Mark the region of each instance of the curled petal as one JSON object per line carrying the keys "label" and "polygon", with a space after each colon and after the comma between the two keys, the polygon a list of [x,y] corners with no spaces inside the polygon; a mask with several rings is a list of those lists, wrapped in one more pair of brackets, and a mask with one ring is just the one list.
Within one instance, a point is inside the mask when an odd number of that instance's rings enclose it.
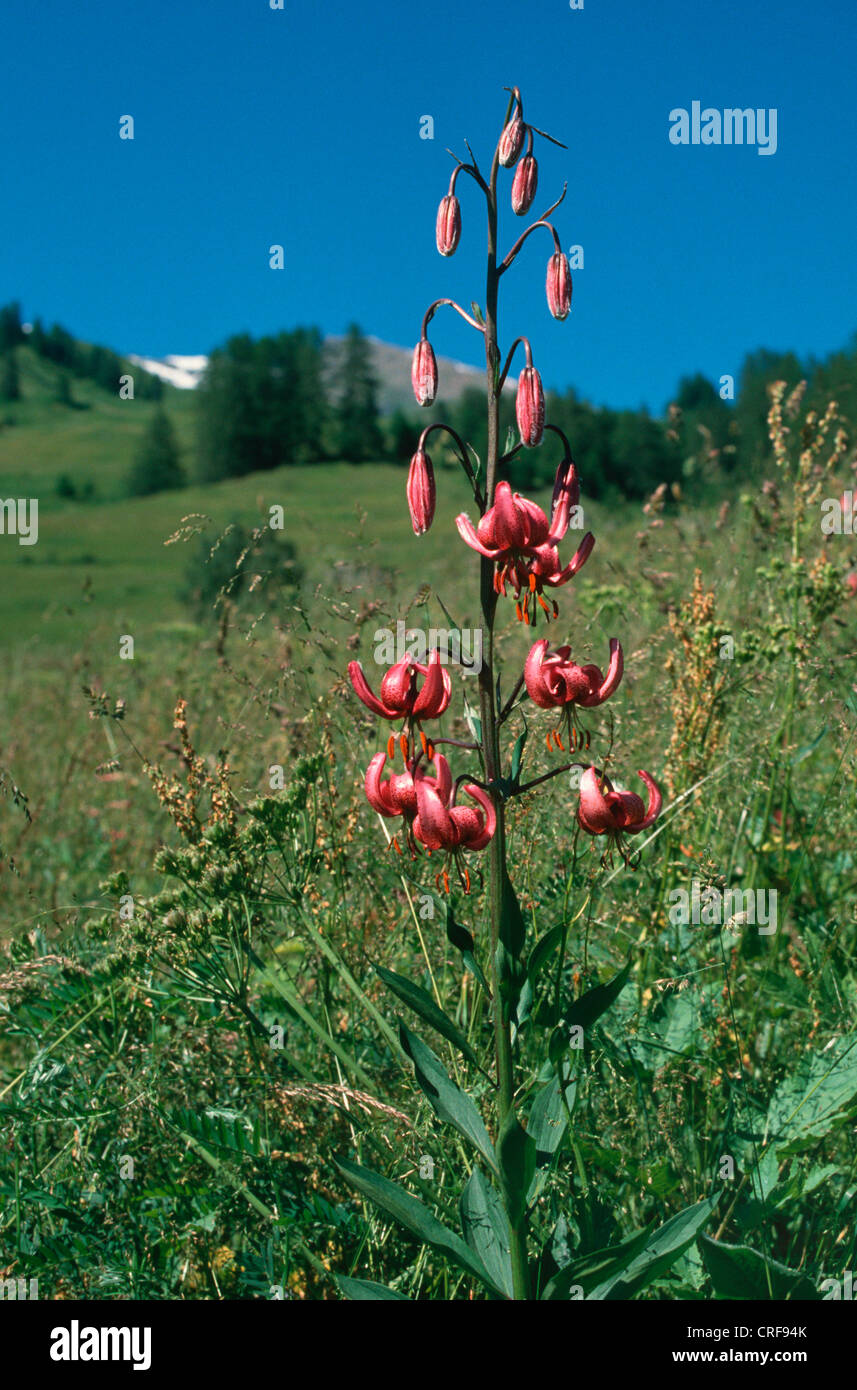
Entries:
{"label": "curled petal", "polygon": [[650,827],[658,817],[662,808],[662,793],[652,777],[645,770],[638,770],[638,775],[645,784],[648,795],[648,800],[643,819],[625,828],[631,833],[637,833]]}
{"label": "curled petal", "polygon": [[589,707],[599,705],[612,695],[619,686],[623,673],[623,653],[621,645],[614,637],[610,642],[610,660],[607,672],[603,677],[598,667],[586,667],[587,671],[597,673],[594,678],[598,685],[591,690],[589,695],[579,701],[582,706]]}
{"label": "curled petal", "polygon": [[467,515],[462,513],[456,519],[456,525],[460,535],[467,545],[489,559],[497,559],[502,553],[502,548],[490,548],[481,541],[472,523]]}
{"label": "curled petal", "polygon": [[599,776],[595,768],[591,767],[585,770],[581,777],[578,819],[582,828],[592,834],[603,834],[618,828],[608,799],[612,794],[612,787],[606,775]]}
{"label": "curled petal", "polygon": [[475,851],[483,849],[494,836],[496,829],[496,810],[493,799],[489,793],[474,784],[464,784],[464,790],[481,808],[484,813],[484,823],[475,835],[468,838],[464,846]]}
{"label": "curled petal", "polygon": [[424,681],[413,707],[413,715],[418,718],[435,718],[442,714],[449,705],[452,690],[450,676],[441,664],[441,656],[439,650],[433,650],[430,655]]}
{"label": "curled petal", "polygon": [[355,692],[360,700],[374,713],[385,719],[394,719],[398,717],[398,710],[387,708],[372,692],[367,682],[360,663],[356,661],[351,661],[348,666],[348,674]]}
{"label": "curled petal", "polygon": [[382,816],[391,817],[398,815],[399,811],[394,808],[391,801],[388,784],[381,780],[381,773],[384,767],[387,755],[382,751],[374,755],[366,771],[364,783],[365,793],[370,805]]}
{"label": "curled petal", "polygon": [[414,684],[414,676],[418,667],[411,657],[404,657],[388,669],[381,681],[380,688],[381,699],[386,707],[397,714],[406,712],[410,704],[410,699]]}
{"label": "curled petal", "polygon": [[594,535],[589,531],[584,537],[575,554],[564,569],[550,576],[545,577],[544,582],[551,587],[557,587],[564,584],[580,570],[594,547],[595,541]]}
{"label": "curled petal", "polygon": [[420,778],[416,784],[416,793],[418,812],[414,825],[414,835],[429,849],[453,848],[458,843],[454,825],[442,799],[425,778]]}

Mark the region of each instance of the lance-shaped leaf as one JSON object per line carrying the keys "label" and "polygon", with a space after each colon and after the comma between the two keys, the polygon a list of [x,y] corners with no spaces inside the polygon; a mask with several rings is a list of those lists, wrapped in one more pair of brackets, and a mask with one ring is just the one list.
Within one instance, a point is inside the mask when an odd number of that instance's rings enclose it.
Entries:
{"label": "lance-shaped leaf", "polygon": [[507,1213],[511,1222],[518,1222],[525,1211],[527,1197],[535,1170],[536,1158],[536,1147],[532,1139],[520,1123],[513,1108],[509,1108],[503,1122],[497,1143],[497,1156],[500,1174],[500,1181]]}
{"label": "lance-shaped leaf", "polygon": [[376,972],[387,986],[396,994],[398,998],[412,1009],[439,1034],[454,1045],[467,1059],[478,1066],[478,1060],[473,1049],[465,1036],[425,990],[419,986],[394,972],[375,964]]}
{"label": "lance-shaped leaf", "polygon": [[490,1137],[474,1101],[453,1082],[432,1050],[400,1021],[399,1030],[402,1047],[413,1062],[416,1080],[437,1115],[452,1125],[478,1150],[493,1169],[497,1171],[496,1159]]}
{"label": "lance-shaped leaf", "polygon": [[631,1298],[672,1266],[682,1253],[694,1242],[715,1209],[719,1199],[719,1193],[678,1213],[650,1235],[645,1244],[621,1273],[615,1274],[596,1287],[588,1296],[594,1300],[622,1300]]}
{"label": "lance-shaped leaf", "polygon": [[344,1276],[336,1276],[336,1280],[339,1287],[348,1299],[354,1301],[414,1301],[384,1285],[371,1281]]}
{"label": "lance-shaped leaf", "polygon": [[451,905],[447,902],[446,917],[446,930],[448,941],[461,953],[464,964],[490,998],[491,992],[488,983],[475,957],[475,943],[471,933],[457,922],[454,916]]}
{"label": "lance-shaped leaf", "polygon": [[571,1028],[582,1027],[585,1033],[612,1004],[619,995],[627,982],[633,962],[629,959],[624,968],[608,982],[594,987],[586,992],[570,1006],[551,1038],[549,1046],[550,1061],[556,1061],[567,1050]]}
{"label": "lance-shaped leaf", "polygon": [[438,1221],[425,1205],[399,1185],[349,1160],[337,1160],[337,1166],[351,1185],[366,1198],[419,1240],[437,1250],[454,1264],[474,1276],[498,1297],[505,1298],[504,1290],[495,1282],[481,1260],[461,1238]]}
{"label": "lance-shaped leaf", "polygon": [[510,1251],[510,1237],[507,1219],[499,1195],[478,1167],[474,1168],[460,1198],[462,1226],[467,1243],[481,1260],[496,1283],[502,1288],[510,1299],[513,1295],[513,1280]]}
{"label": "lance-shaped leaf", "polygon": [[789,1300],[813,1301],[821,1299],[820,1291],[805,1273],[790,1268],[745,1245],[732,1245],[716,1241],[700,1233],[697,1242],[705,1266],[710,1276],[717,1297],[723,1299],[784,1301]]}
{"label": "lance-shaped leaf", "polygon": [[551,1278],[541,1294],[542,1299],[548,1301],[568,1301],[572,1289],[580,1290],[585,1299],[594,1289],[621,1274],[644,1248],[651,1235],[651,1226],[635,1233],[616,1245],[579,1256],[560,1270]]}

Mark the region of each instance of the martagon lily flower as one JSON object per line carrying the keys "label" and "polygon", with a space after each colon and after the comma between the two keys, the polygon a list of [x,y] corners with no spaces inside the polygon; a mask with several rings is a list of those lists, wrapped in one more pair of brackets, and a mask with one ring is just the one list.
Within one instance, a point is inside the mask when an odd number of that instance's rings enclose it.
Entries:
{"label": "martagon lily flower", "polygon": [[[568,530],[571,508],[578,504],[579,486],[575,465],[565,459],[557,471],[550,524],[540,506],[512,491],[508,482],[502,480],[496,487],[494,505],[487,510],[475,528],[464,512],[455,519],[457,527],[464,542],[485,557],[496,561],[494,587],[496,592],[506,594],[508,582],[513,585],[518,619],[530,624],[535,619],[535,603],[530,616],[529,601],[532,594],[550,619],[551,611],[542,596],[543,587],[559,587],[573,577],[585,563],[595,543],[594,536],[587,532],[570,562],[563,568],[560,563],[557,546]],[[553,617],[559,611],[554,600]],[[523,590],[525,594],[523,604],[519,600]]]}
{"label": "martagon lily flower", "polygon": [[577,819],[583,830],[592,835],[609,835],[612,844],[616,845],[629,867],[633,867],[622,845],[622,837],[627,834],[636,834],[650,827],[660,814],[663,796],[650,774],[642,769],[638,773],[647,788],[648,802],[645,806],[641,797],[629,791],[615,789],[606,774],[599,774],[594,767],[589,767],[581,774],[580,795]]}
{"label": "martagon lily flower", "polygon": [[[480,851],[490,842],[496,830],[496,810],[490,793],[473,783],[464,783],[463,790],[476,803],[476,807],[455,805],[455,794],[451,788],[445,792],[440,780],[436,788],[430,779],[425,776],[416,778],[415,791],[418,811],[412,827],[414,838],[431,851],[444,850],[451,854],[455,861],[459,877],[466,893],[470,891],[470,873],[461,861],[461,850]],[[446,868],[436,875],[438,886],[442,877],[445,888],[449,890],[449,873]]]}
{"label": "martagon lily flower", "polygon": [[[355,660],[348,664],[348,673],[353,687],[360,700],[375,714],[390,721],[402,718],[420,720],[437,718],[448,708],[452,691],[450,676],[441,664],[441,653],[432,649],[427,666],[407,656],[390,667],[380,683],[380,700],[368,685],[361,664]],[[424,678],[421,685],[417,682],[420,675]]]}
{"label": "martagon lily flower", "polygon": [[[531,648],[524,667],[524,678],[527,691],[533,701],[542,709],[563,708],[571,748],[590,745],[588,734],[582,734],[572,719],[573,706],[589,708],[599,705],[609,698],[617,689],[623,675],[623,654],[621,645],[616,638],[610,640],[610,660],[606,675],[594,664],[578,665],[571,660],[571,649],[568,645],[551,650],[547,639],[540,639]],[[546,737],[550,749],[552,737],[558,748],[564,748],[557,730]]]}

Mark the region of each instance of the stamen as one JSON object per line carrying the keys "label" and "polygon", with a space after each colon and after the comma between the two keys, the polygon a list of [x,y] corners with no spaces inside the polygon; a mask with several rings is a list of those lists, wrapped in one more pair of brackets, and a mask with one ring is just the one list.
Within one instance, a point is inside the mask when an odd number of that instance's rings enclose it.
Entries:
{"label": "stamen", "polygon": [[423,752],[430,756],[428,753],[428,745],[426,737],[422,729],[420,727],[420,739]]}
{"label": "stamen", "polygon": [[395,835],[391,840],[391,846],[400,856],[402,852],[399,846],[398,841]]}
{"label": "stamen", "polygon": [[406,735],[402,733],[399,738],[399,744],[402,754],[403,760],[407,766],[408,756],[408,740]]}
{"label": "stamen", "polygon": [[395,756],[395,743],[396,737],[394,733],[391,733],[387,743],[387,756],[388,760],[393,761]]}
{"label": "stamen", "polygon": [[427,758],[430,762],[434,759],[435,749],[434,745],[430,740],[426,740],[426,754]]}
{"label": "stamen", "polygon": [[547,603],[541,594],[537,594],[538,601],[542,608],[548,616],[549,620],[551,615],[550,609]]}
{"label": "stamen", "polygon": [[468,894],[470,893],[470,888],[471,884],[469,872],[466,866],[463,870],[463,875],[465,886],[465,893]]}
{"label": "stamen", "polygon": [[560,750],[565,751],[563,743],[558,731],[554,731],[553,737],[556,745]]}
{"label": "stamen", "polygon": [[553,616],[555,619],[558,618],[559,611],[558,604],[556,600],[552,600]]}
{"label": "stamen", "polygon": [[535,592],[536,588],[536,577],[534,573],[530,571],[529,578],[529,588],[531,592]]}
{"label": "stamen", "polygon": [[523,615],[520,602],[516,602],[515,606],[517,621],[523,621]]}

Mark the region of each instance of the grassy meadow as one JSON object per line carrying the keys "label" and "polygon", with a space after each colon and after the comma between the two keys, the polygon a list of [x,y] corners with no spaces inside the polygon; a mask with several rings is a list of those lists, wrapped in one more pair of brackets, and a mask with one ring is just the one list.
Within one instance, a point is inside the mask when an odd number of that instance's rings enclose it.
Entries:
{"label": "grassy meadow", "polygon": [[[410,1300],[496,1297],[418,1225],[404,1229],[350,1187],[333,1160],[353,1158],[409,1190],[449,1228],[458,1228],[458,1174],[475,1172],[473,1148],[416,1081],[396,1020],[418,1028],[487,1118],[491,1025],[483,987],[485,895],[477,864],[471,894],[437,888],[438,860],[397,856],[362,793],[363,771],[389,734],[354,698],[344,670],[357,657],[377,691],[374,633],[403,619],[412,627],[478,626],[478,562],[456,535],[454,515],[469,508],[466,480],[438,454],[438,514],[428,535],[413,538],[402,469],[380,464],[293,467],[145,498],[123,498],[121,485],[152,404],[120,402],[75,381],[76,410],[53,401],[43,367],[21,350],[25,400],[6,407],[0,438],[0,495],[40,497],[38,545],[0,536],[0,926],[6,957],[0,969],[0,1101],[6,1138],[0,1170],[0,1277],[38,1277],[41,1297],[212,1299],[373,1297],[357,1277]],[[594,761],[631,789],[646,768],[664,790],[664,813],[637,844],[639,867],[600,863],[603,846],[576,832],[577,786],[563,774],[509,803],[509,860],[528,931],[564,999],[577,1000],[630,969],[579,1051],[560,1060],[563,1107],[545,1121],[552,1070],[542,1070],[526,1015],[516,1029],[527,1130],[543,1135],[527,1195],[541,1297],[815,1299],[854,1266],[857,1198],[857,956],[857,698],[854,669],[857,603],[845,579],[857,561],[854,537],[821,535],[818,502],[848,484],[847,458],[826,439],[805,467],[798,461],[799,401],[789,439],[781,434],[759,480],[703,503],[669,495],[638,505],[582,503],[597,546],[580,575],[558,592],[559,620],[541,634],[603,668],[611,636],[623,643],[626,675],[611,702],[586,713]],[[261,527],[277,505],[302,572],[298,588],[196,612],[182,597],[190,569],[233,521]],[[772,933],[741,917],[682,922],[671,908],[697,881],[700,891],[751,890],[776,907]],[[531,704],[517,708],[502,731],[505,757],[526,728],[525,778],[536,779],[561,759],[545,742],[554,720]],[[427,1031],[419,1012],[386,989],[376,965],[418,982],[468,1044]],[[506,699],[533,638],[505,599],[498,610],[497,653]],[[441,735],[466,742],[475,681],[456,672]],[[168,389],[164,403],[190,460],[194,437],[193,396]],[[465,1221],[465,1238],[504,1282],[503,1261]],[[88,502],[56,496],[57,476],[96,486]],[[473,753],[451,747],[452,771],[478,775]],[[447,919],[449,907],[476,944],[464,952]]]}

